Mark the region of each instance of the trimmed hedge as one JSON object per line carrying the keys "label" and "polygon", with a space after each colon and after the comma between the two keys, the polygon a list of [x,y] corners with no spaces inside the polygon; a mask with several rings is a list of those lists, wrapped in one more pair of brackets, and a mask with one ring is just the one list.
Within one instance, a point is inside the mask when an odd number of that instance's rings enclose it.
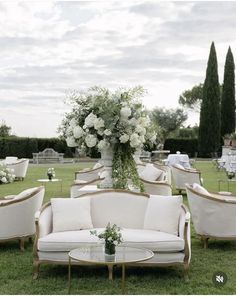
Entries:
{"label": "trimmed hedge", "polygon": [[170,150],[170,153],[174,154],[176,151],[180,151],[181,153],[185,153],[189,155],[189,157],[193,157],[195,156],[195,152],[198,152],[198,139],[183,139],[185,138],[179,139],[169,138],[168,140],[167,138],[164,144],[164,150]]}
{"label": "trimmed hedge", "polygon": [[0,160],[8,156],[15,156],[19,158],[31,158],[33,157],[32,153],[36,153],[43,150],[47,148],[51,148],[60,153],[64,153],[64,157],[73,157],[75,150],[74,148],[69,148],[64,140],[57,138],[35,138],[15,137],[0,137]]}

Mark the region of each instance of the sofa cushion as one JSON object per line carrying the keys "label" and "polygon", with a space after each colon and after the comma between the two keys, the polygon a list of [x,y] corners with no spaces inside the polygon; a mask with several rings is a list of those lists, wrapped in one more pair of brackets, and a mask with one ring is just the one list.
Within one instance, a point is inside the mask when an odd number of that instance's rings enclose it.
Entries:
{"label": "sofa cushion", "polygon": [[146,168],[140,173],[140,177],[143,179],[150,181],[154,181],[158,180],[163,173],[163,171],[153,166],[153,164],[148,164],[144,167]]}
{"label": "sofa cushion", "polygon": [[[121,245],[144,248],[147,248],[153,251],[164,252],[173,252],[182,251],[184,248],[184,240],[174,235],[166,233],[151,230],[133,229],[122,229],[121,231],[124,242]],[[102,243],[97,237],[90,234],[90,230],[81,230],[79,231],[72,231],[52,233],[44,237],[39,239],[38,243],[38,247],[39,251],[55,251],[53,252],[69,251],[75,248],[87,245],[91,245],[95,244]],[[98,233],[102,232],[105,228],[97,228]]]}
{"label": "sofa cushion", "polygon": [[30,188],[23,191],[16,195],[15,194],[14,200],[21,199],[26,197],[34,193],[38,188],[39,187],[33,187],[35,188]]}
{"label": "sofa cushion", "polygon": [[180,169],[185,170],[184,166],[181,166],[183,165],[176,163],[178,164],[173,165],[177,168]]}
{"label": "sofa cushion", "polygon": [[52,198],[51,200],[53,219],[53,232],[71,231],[76,230],[93,228],[90,211],[90,198],[89,197],[85,198],[72,199],[64,198]]}
{"label": "sofa cushion", "polygon": [[182,200],[182,196],[163,196],[151,195],[148,204],[146,211],[144,222],[144,229],[156,230],[158,231],[165,232],[176,235],[178,234],[178,226],[181,209]]}

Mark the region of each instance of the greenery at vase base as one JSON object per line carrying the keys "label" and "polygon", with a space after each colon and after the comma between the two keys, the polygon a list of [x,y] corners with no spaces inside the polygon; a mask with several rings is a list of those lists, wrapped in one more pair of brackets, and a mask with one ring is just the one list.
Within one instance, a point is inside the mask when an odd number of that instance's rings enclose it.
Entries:
{"label": "greenery at vase base", "polygon": [[112,166],[112,168],[113,188],[118,189],[130,189],[130,186],[136,188],[141,192],[144,192],[144,187],[141,181],[140,180],[137,170],[136,164],[134,159],[133,156],[135,149],[133,148],[128,144],[116,144],[114,147],[114,154]]}
{"label": "greenery at vase base", "polygon": [[115,247],[123,241],[122,238],[122,236],[120,230],[120,226],[119,228],[116,224],[110,225],[112,224],[108,223],[103,233],[98,234],[97,230],[90,231],[90,234],[93,235],[97,236],[100,240],[101,239],[105,241],[105,254],[111,255],[115,254]]}

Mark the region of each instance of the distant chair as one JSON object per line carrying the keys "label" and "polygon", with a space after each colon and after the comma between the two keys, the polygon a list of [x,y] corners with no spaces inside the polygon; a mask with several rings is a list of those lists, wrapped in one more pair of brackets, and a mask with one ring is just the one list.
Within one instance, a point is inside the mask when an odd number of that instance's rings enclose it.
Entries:
{"label": "distant chair", "polygon": [[186,188],[188,200],[195,232],[200,236],[205,248],[208,246],[208,241],[210,238],[222,240],[236,240],[236,196],[226,195],[227,194],[210,193],[205,189],[201,187],[195,185],[191,185],[187,184]]}
{"label": "distant chair", "polygon": [[164,181],[152,181],[146,180],[142,178],[140,178],[141,182],[143,183],[144,189],[146,193],[152,195],[156,195],[171,196],[172,194],[172,189],[171,185]]}
{"label": "distant chair", "polygon": [[75,180],[78,181],[84,181],[89,182],[99,178],[99,174],[103,171],[104,167],[104,166],[99,163],[98,163],[92,168],[94,169],[87,168],[89,169],[85,169],[78,171],[75,172]]}
{"label": "distant chair", "polygon": [[19,240],[21,250],[24,250],[24,242],[26,238],[32,237],[35,233],[34,214],[41,208],[44,196],[45,190],[43,186],[39,186],[41,187],[32,188],[25,190],[17,195],[12,195],[1,198],[0,203],[0,242],[5,242],[13,240]]}
{"label": "distant chair", "polygon": [[178,164],[172,166],[173,182],[174,180],[175,187],[179,192],[180,193],[187,188],[186,187],[185,183],[190,184],[196,183],[202,185],[201,172],[195,169],[186,169],[182,166]]}
{"label": "distant chair", "polygon": [[99,178],[99,177],[95,179],[90,181],[83,181],[79,180],[81,181],[75,180],[74,182],[70,187],[70,198],[75,198],[79,197],[79,191],[82,187],[90,185],[99,185],[102,180],[103,182],[104,178]]}
{"label": "distant chair", "polygon": [[0,161],[0,165],[6,165],[11,164],[17,162],[18,158],[18,157],[11,156],[7,156],[6,158]]}
{"label": "distant chair", "polygon": [[14,170],[15,178],[19,180],[24,180],[25,177],[27,172],[29,161],[29,159],[19,159],[14,163],[8,164],[7,167]]}

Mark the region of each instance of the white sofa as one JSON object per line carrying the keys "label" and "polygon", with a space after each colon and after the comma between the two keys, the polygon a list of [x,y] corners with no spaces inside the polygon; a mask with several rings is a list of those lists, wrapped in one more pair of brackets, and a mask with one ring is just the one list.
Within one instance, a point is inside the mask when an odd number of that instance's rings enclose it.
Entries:
{"label": "white sofa", "polygon": [[187,195],[195,232],[200,236],[205,249],[208,245],[208,240],[211,238],[215,239],[228,240],[236,240],[236,196],[229,195],[222,193],[223,194],[215,193],[211,193],[202,187],[197,184],[191,185],[186,184]]}
{"label": "white sofa", "polygon": [[[44,205],[41,210],[35,215],[36,233],[34,248],[34,278],[37,278],[39,271],[40,263],[68,264],[68,252],[73,249],[84,246],[98,244],[98,238],[90,235],[90,229],[97,229],[98,232],[103,231],[108,222],[115,224],[122,228],[121,230],[124,241],[122,244],[125,245],[151,249],[154,253],[154,257],[146,262],[137,263],[132,265],[162,266],[183,265],[185,274],[187,276],[191,254],[190,231],[190,215],[187,209],[182,203],[182,196],[151,196],[144,194],[121,190],[103,190],[90,194],[81,195],[80,198],[70,199],[66,198],[55,198],[50,202]],[[68,227],[67,216],[69,222],[81,219],[83,216],[76,211],[73,203],[81,203],[81,201],[89,203],[92,227],[74,228]],[[62,212],[72,203],[67,214],[63,216],[63,220],[56,220],[55,209],[54,207],[55,201],[60,204],[59,199],[64,203],[69,203],[66,207],[62,206]],[[76,219],[72,220],[72,212],[75,212]],[[151,224],[157,224],[156,217],[159,221],[159,225],[154,227]],[[62,229],[55,229],[59,222]],[[82,221],[84,225],[86,220]]]}
{"label": "white sofa", "polygon": [[24,240],[29,237],[33,236],[35,232],[34,216],[35,212],[41,208],[44,196],[45,190],[43,186],[39,186],[41,187],[32,188],[25,190],[20,193],[16,195],[11,195],[0,198],[0,242],[5,242],[13,240],[20,240],[20,247],[23,251],[24,247]]}

